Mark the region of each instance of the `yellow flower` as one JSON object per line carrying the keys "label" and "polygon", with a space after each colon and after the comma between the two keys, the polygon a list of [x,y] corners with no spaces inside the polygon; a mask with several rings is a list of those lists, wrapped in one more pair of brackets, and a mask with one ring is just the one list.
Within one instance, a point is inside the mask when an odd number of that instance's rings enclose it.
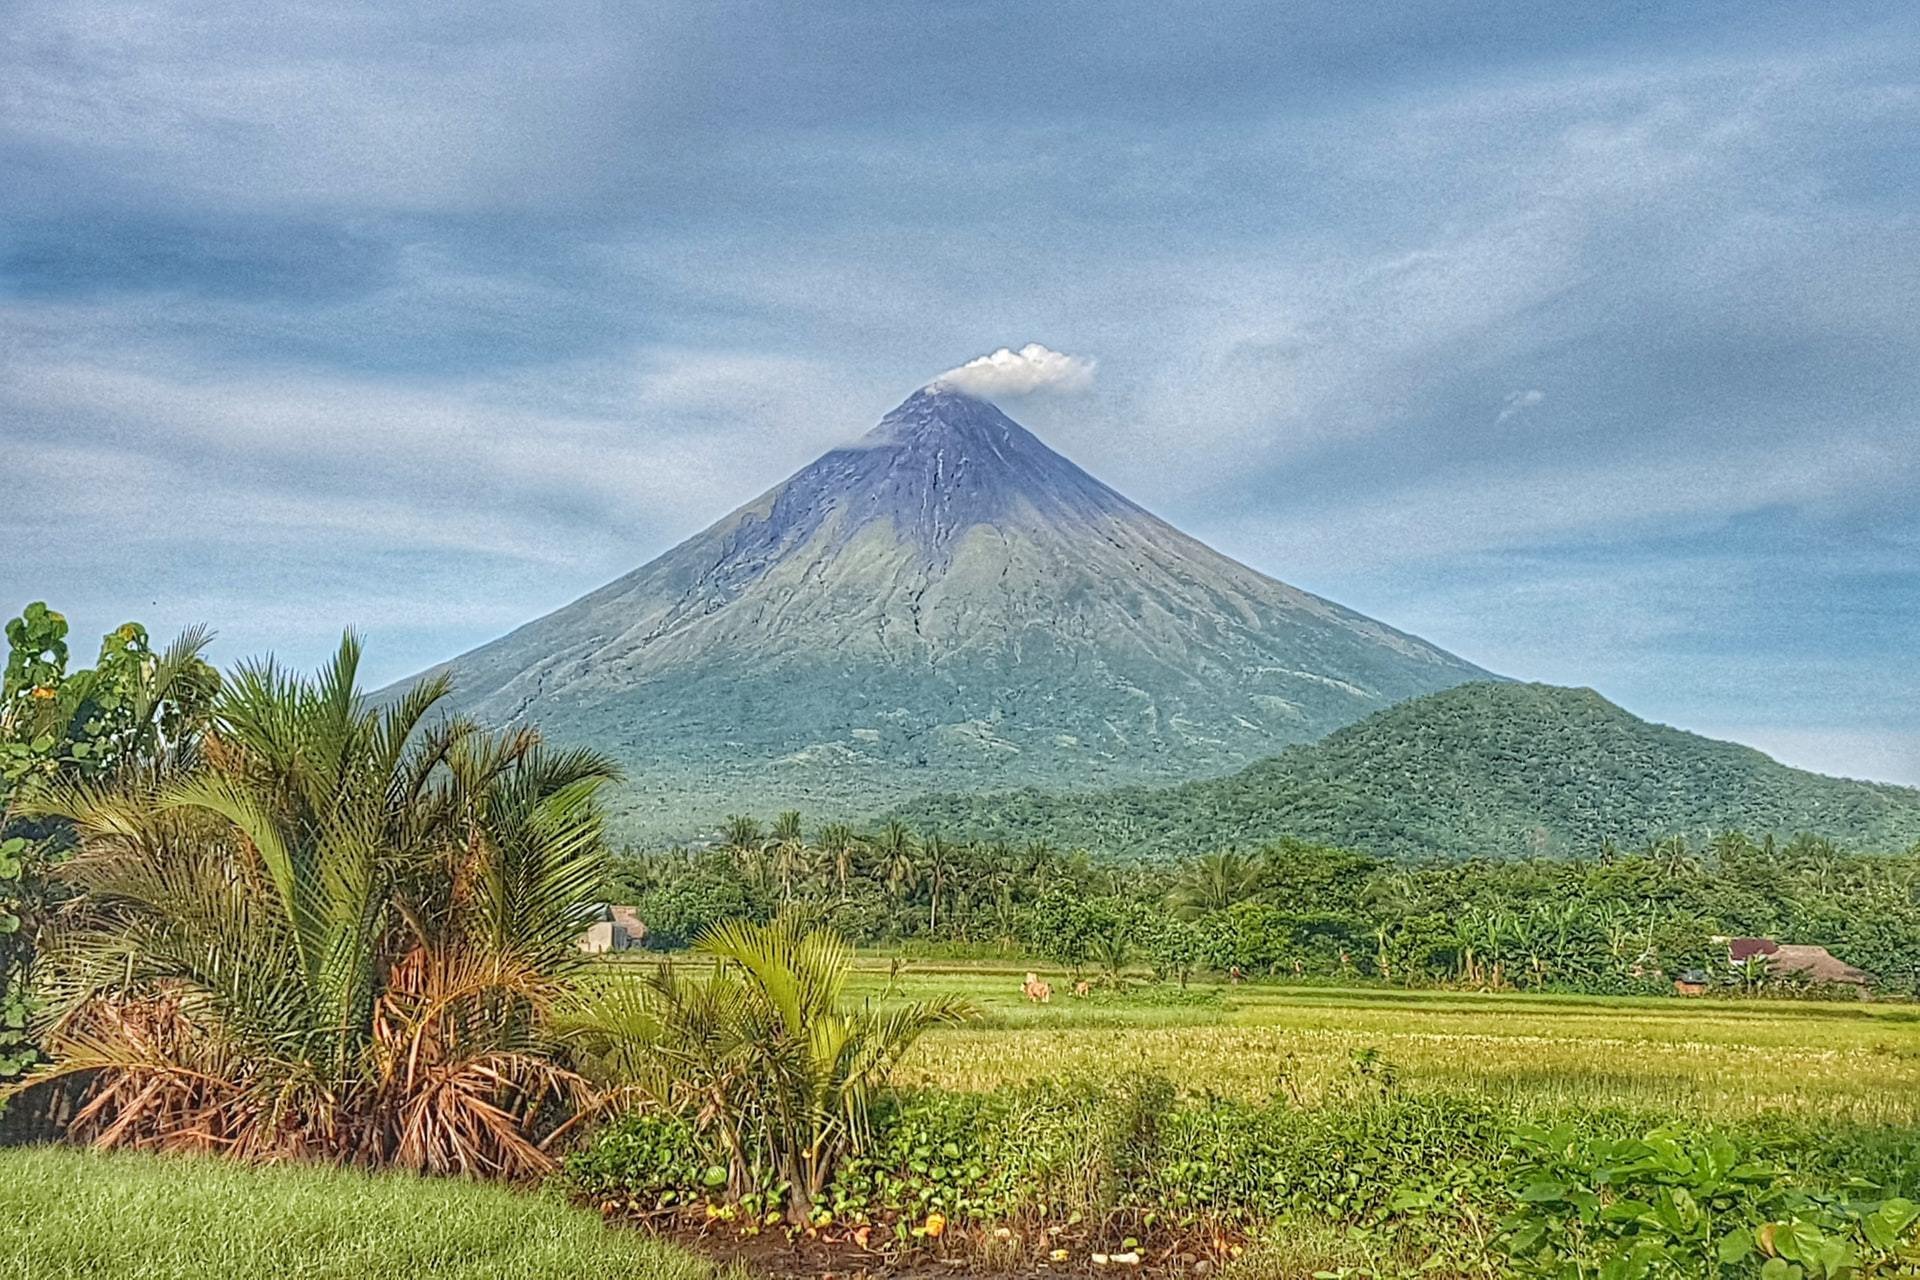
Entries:
{"label": "yellow flower", "polygon": [[937,1239],[942,1233],[946,1224],[945,1216],[937,1211],[928,1215],[925,1221],[925,1230],[928,1237]]}

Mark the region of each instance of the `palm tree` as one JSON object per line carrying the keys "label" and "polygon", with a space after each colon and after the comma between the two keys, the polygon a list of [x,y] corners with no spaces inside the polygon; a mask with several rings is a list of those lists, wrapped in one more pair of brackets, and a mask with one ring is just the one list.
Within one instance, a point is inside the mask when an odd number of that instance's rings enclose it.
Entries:
{"label": "palm tree", "polygon": [[1227,908],[1251,895],[1258,881],[1259,869],[1251,860],[1233,850],[1203,855],[1184,867],[1169,896],[1169,903],[1180,918],[1190,920]]}
{"label": "palm tree", "polygon": [[1044,891],[1053,872],[1057,854],[1051,844],[1044,840],[1035,839],[1028,842],[1021,851],[1022,869],[1030,880],[1033,892],[1037,894]]}
{"label": "palm tree", "polygon": [[1676,835],[1650,845],[1647,850],[1647,856],[1657,864],[1663,875],[1669,879],[1695,879],[1701,874],[1702,868],[1700,861],[1685,837]]}
{"label": "palm tree", "polygon": [[1090,951],[1091,957],[1101,972],[1103,981],[1106,985],[1117,988],[1123,984],[1125,971],[1133,961],[1135,952],[1125,927],[1117,926],[1092,940]]}
{"label": "palm tree", "polygon": [[1016,927],[1016,917],[1014,905],[1015,879],[1021,868],[1022,858],[1006,842],[995,842],[985,852],[987,874],[992,892],[993,921],[996,939],[1004,952],[1011,948]]}
{"label": "palm tree", "polygon": [[921,850],[929,881],[929,913],[928,936],[932,937],[936,929],[941,897],[946,884],[947,877],[952,868],[952,848],[935,833],[929,833],[922,842]]}
{"label": "palm tree", "polygon": [[48,871],[65,847],[65,823],[16,811],[14,801],[53,781],[133,776],[163,757],[190,759],[204,730],[219,683],[217,672],[199,657],[209,636],[202,628],[189,629],[164,651],[153,652],[144,627],[128,622],[103,638],[95,667],[69,672],[66,619],[36,601],[6,625],[4,674],[0,676],[0,1009],[0,1080],[10,1079],[39,1055],[23,1018],[32,986],[35,949],[44,921],[61,894]]}
{"label": "palm tree", "polygon": [[849,885],[853,872],[858,842],[851,827],[843,823],[835,823],[824,826],[817,837],[817,844],[827,861],[828,868],[836,883],[841,901],[846,902],[849,897]]}
{"label": "palm tree", "polygon": [[878,862],[878,872],[889,893],[898,901],[915,886],[918,880],[917,843],[910,829],[897,819],[888,822],[873,842]]}
{"label": "palm tree", "polygon": [[244,1158],[309,1157],[520,1177],[552,1167],[538,1138],[584,1083],[553,1061],[546,1018],[581,958],[574,942],[602,890],[607,863],[594,796],[615,770],[593,752],[548,752],[530,731],[490,737],[464,721],[426,722],[449,688],[444,678],[426,680],[384,707],[370,707],[355,686],[361,647],[350,633],[316,678],[293,678],[270,663],[242,667],[222,690],[201,759],[169,759],[133,778],[49,785],[31,800],[37,811],[73,822],[81,848],[58,872],[77,899],[49,930],[43,961],[52,1065],[27,1079],[91,1078],[90,1096],[74,1124],[103,1145],[223,1150]]}
{"label": "palm tree", "polygon": [[765,859],[765,839],[759,821],[751,816],[735,814],[727,818],[722,829],[722,842],[743,877],[759,888],[765,889],[767,878]]}
{"label": "palm tree", "polygon": [[789,810],[778,814],[770,839],[776,873],[780,878],[783,904],[791,904],[793,897],[793,883],[796,876],[804,874],[806,867],[806,848],[802,831],[802,816],[799,811]]}
{"label": "palm tree", "polygon": [[655,1104],[690,1114],[723,1152],[735,1197],[773,1181],[788,1183],[787,1216],[792,1223],[805,1223],[843,1157],[862,1148],[870,1134],[869,1107],[893,1068],[924,1030],[976,1016],[967,1002],[947,997],[877,1010],[870,1003],[853,1008],[843,999],[853,953],[839,935],[784,915],[765,925],[733,920],[698,939],[695,950],[723,963],[696,980],[663,966],[649,982],[614,986],[598,993],[570,1022],[571,1032],[611,1083],[623,1084]]}

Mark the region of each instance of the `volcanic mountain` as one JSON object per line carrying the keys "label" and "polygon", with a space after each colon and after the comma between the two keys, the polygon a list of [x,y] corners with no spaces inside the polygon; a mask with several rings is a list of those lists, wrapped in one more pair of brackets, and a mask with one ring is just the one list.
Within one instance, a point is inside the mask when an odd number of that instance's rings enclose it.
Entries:
{"label": "volcanic mountain", "polygon": [[857,442],[829,452],[762,496],[627,576],[450,663],[458,706],[493,724],[536,723],[551,741],[592,744],[621,761],[630,779],[614,809],[624,834],[652,838],[690,836],[729,813],[801,808],[812,817],[865,814],[916,793],[1032,786],[1063,790],[1214,775],[1352,722],[1397,701],[1488,675],[1439,648],[1252,570],[1168,525],[1050,449],[991,404],[936,385],[913,395]]}

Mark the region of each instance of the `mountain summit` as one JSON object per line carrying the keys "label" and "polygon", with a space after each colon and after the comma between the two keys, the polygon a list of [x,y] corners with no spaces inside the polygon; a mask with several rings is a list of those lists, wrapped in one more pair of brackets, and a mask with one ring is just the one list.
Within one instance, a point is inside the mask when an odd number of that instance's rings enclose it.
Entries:
{"label": "mountain summit", "polygon": [[1173,528],[1060,456],[990,403],[938,385],[916,392],[856,443],[830,451],[770,491],[636,571],[451,663],[458,705],[488,722],[535,722],[555,741],[592,743],[621,760],[630,774],[619,822],[633,836],[688,836],[727,813],[797,807],[818,815],[866,813],[915,793],[1030,785],[1066,790],[1212,775],[1330,731],[1397,701],[1487,675],[1436,647],[1256,572]]}

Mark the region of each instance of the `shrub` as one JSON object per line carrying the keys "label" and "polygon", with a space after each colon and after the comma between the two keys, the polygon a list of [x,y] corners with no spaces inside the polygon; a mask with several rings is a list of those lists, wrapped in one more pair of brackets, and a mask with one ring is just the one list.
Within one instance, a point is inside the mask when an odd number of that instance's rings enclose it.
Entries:
{"label": "shrub", "polygon": [[625,1199],[630,1210],[664,1209],[687,1202],[699,1190],[725,1186],[725,1165],[709,1164],[702,1156],[702,1145],[692,1123],[684,1117],[655,1110],[627,1112],[598,1131],[591,1142],[567,1156],[563,1166],[564,1181],[574,1191],[595,1200]]}
{"label": "shrub", "polygon": [[782,916],[768,925],[734,920],[700,937],[696,948],[716,963],[704,977],[689,980],[665,965],[646,983],[621,984],[592,993],[569,1022],[569,1032],[607,1082],[639,1094],[661,1109],[689,1117],[727,1175],[724,1183],[734,1199],[771,1193],[783,1200],[793,1221],[806,1221],[844,1156],[861,1149],[869,1136],[869,1109],[895,1064],[926,1028],[973,1017],[969,1004],[949,997],[881,1009],[853,1006],[842,998],[852,959],[847,943],[831,930],[807,927],[796,916]]}
{"label": "shrub", "polygon": [[[1105,1223],[1111,1235],[1157,1231],[1262,1236],[1285,1242],[1333,1232],[1383,1257],[1424,1259],[1429,1267],[1549,1277],[1764,1276],[1768,1280],[1889,1275],[1920,1260],[1914,1204],[1892,1193],[1910,1188],[1917,1137],[1864,1131],[1651,1132],[1632,1115],[1588,1113],[1559,1127],[1528,1126],[1486,1101],[1400,1093],[1379,1061],[1368,1059],[1336,1094],[1315,1107],[1175,1095],[1169,1083],[1152,1076],[1103,1083],[1048,1081],[981,1094],[929,1090],[889,1095],[874,1109],[872,1141],[840,1165],[818,1206],[838,1222],[890,1222],[901,1239],[932,1215],[975,1226],[1022,1221]],[[717,1183],[712,1150],[664,1117],[631,1118],[602,1131],[567,1167],[576,1191],[645,1208],[697,1200]]]}
{"label": "shrub", "polygon": [[919,1218],[936,1211],[958,1222],[996,1221],[1026,1214],[1096,1212],[1101,1187],[1098,1114],[1102,1093],[1085,1085],[1050,1083],[983,1094],[922,1091],[893,1097],[876,1115],[874,1140],[862,1154],[846,1163],[829,1192],[837,1216],[865,1218],[897,1213]]}
{"label": "shrub", "polygon": [[[1255,1224],[1286,1220],[1383,1225],[1393,1218],[1455,1217],[1464,1205],[1481,1221],[1505,1192],[1499,1164],[1508,1139],[1487,1108],[1447,1100],[1360,1096],[1309,1111],[1279,1101],[1261,1105],[1211,1098],[1177,1098],[1168,1081],[1148,1075],[1114,1083],[1048,1081],[981,1094],[928,1090],[889,1095],[874,1111],[871,1142],[842,1162],[818,1203],[839,1220],[920,1219],[935,1212],[956,1223],[988,1223],[1020,1218],[1115,1218],[1140,1225]],[[568,1183],[579,1194],[657,1208],[720,1192],[722,1151],[717,1141],[665,1116],[629,1116],[600,1131],[567,1164]]]}
{"label": "shrub", "polygon": [[1903,1198],[1872,1199],[1796,1186],[1783,1168],[1735,1138],[1665,1127],[1635,1139],[1594,1139],[1564,1126],[1521,1130],[1514,1158],[1516,1211],[1507,1225],[1507,1244],[1519,1274],[1547,1277],[1651,1277],[1760,1276],[1767,1280],[1909,1274],[1920,1257],[1914,1230],[1920,1207]]}
{"label": "shrub", "polygon": [[603,885],[605,865],[595,793],[614,771],[592,752],[548,752],[530,731],[491,736],[461,720],[427,723],[448,685],[432,678],[377,708],[355,687],[360,646],[348,635],[333,662],[310,680],[264,665],[241,667],[221,689],[204,749],[160,751],[148,767],[100,783],[58,777],[29,796],[31,810],[72,823],[80,848],[57,872],[74,899],[44,933],[50,1064],[28,1080],[79,1080],[89,1091],[73,1127],[102,1144],[213,1151],[260,1159],[311,1158],[519,1176],[551,1167],[540,1143],[582,1084],[553,1059],[546,1015],[583,959],[574,942]]}

